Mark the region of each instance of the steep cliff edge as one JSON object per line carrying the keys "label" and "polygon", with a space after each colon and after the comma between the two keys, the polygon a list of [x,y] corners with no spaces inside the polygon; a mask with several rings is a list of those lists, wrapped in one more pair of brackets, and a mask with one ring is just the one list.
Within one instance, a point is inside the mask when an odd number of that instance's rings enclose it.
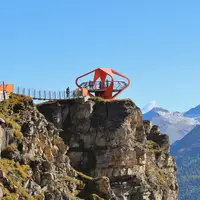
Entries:
{"label": "steep cliff edge", "polygon": [[[101,192],[100,186],[107,187],[108,198],[116,197],[110,193],[109,183],[106,177],[99,177],[98,179],[94,179],[79,172],[71,167],[69,158],[66,154],[69,148],[59,136],[60,130],[55,127],[52,123],[48,122],[45,118],[37,109],[30,98],[23,96],[15,95],[11,95],[9,99],[0,103],[0,117],[6,121],[6,124],[0,124],[0,150],[1,155],[0,162],[0,199],[5,200],[69,200],[76,200],[81,199],[77,196],[81,193],[85,194],[86,199],[101,199],[98,196]],[[96,188],[100,188],[96,190],[96,193],[92,193],[87,189],[86,185],[91,185]]]}
{"label": "steep cliff edge", "polygon": [[[94,187],[90,184],[86,184],[85,190],[79,193],[79,197],[84,198],[87,192],[94,192],[102,191],[97,194],[106,199],[155,200],[174,200],[178,199],[178,186],[176,176],[176,166],[174,158],[169,155],[169,139],[167,135],[161,134],[158,126],[152,126],[150,122],[142,120],[142,114],[139,108],[129,99],[110,101],[105,101],[98,99],[91,99],[85,102],[83,100],[75,99],[44,103],[37,106],[38,110],[43,114],[48,121],[53,123],[58,129],[62,129],[60,135],[69,146],[69,150],[68,154],[72,166],[76,169],[93,177],[104,177],[104,181],[109,185],[107,187],[103,186]],[[110,197],[106,195],[110,192]]]}

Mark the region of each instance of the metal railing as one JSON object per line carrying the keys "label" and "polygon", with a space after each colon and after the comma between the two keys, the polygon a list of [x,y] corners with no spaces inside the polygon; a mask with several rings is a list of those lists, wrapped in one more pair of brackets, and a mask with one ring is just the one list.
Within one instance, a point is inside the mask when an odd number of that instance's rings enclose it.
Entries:
{"label": "metal railing", "polygon": [[[94,81],[96,82],[90,81],[92,82],[84,82],[79,85],[83,88],[86,88],[90,90],[92,89],[93,90],[97,90],[101,89],[101,86],[103,83],[104,87],[109,87],[111,83],[111,81],[107,81],[103,82],[99,81]],[[127,85],[127,83],[123,81],[114,81],[113,90],[117,90],[119,91],[126,87]]]}
{"label": "metal railing", "polygon": [[68,93],[66,93],[66,90],[57,91],[43,90],[32,89],[28,88],[16,87],[14,91],[15,94],[23,95],[32,97],[33,99],[38,100],[58,100],[74,98],[78,98],[82,97],[82,93],[81,92],[77,90],[73,90]]}

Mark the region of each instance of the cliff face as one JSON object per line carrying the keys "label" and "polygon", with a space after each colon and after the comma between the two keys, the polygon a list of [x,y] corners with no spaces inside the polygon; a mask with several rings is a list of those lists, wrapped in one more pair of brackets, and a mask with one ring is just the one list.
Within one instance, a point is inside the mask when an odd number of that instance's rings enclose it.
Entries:
{"label": "cliff face", "polygon": [[[178,199],[178,186],[176,176],[176,166],[174,158],[169,155],[169,139],[167,135],[161,134],[158,126],[152,126],[150,122],[142,120],[142,114],[139,108],[130,100],[102,101],[99,99],[85,101],[76,99],[78,100],[69,100],[45,103],[37,106],[38,110],[43,114],[48,121],[53,123],[58,129],[62,129],[60,135],[69,146],[69,150],[68,154],[72,166],[76,169],[83,172],[92,177],[97,177],[96,181],[98,182],[98,177],[104,177],[101,181],[103,180],[104,184],[99,184],[97,187],[87,186],[91,192],[101,191],[97,194],[106,199],[112,199],[157,200],[174,200]],[[85,195],[85,191],[79,196]]]}
{"label": "cliff face", "polygon": [[[37,109],[33,104],[32,99],[23,96],[13,95],[9,99],[0,103],[0,117],[6,121],[6,126],[0,125],[0,144],[1,148],[0,169],[0,198],[3,200],[16,200],[20,199],[29,200],[66,200],[81,199],[77,196],[82,193],[86,199],[98,199],[98,194],[102,193],[100,186],[109,188],[109,183],[106,177],[100,177],[96,180],[77,171],[71,166],[69,157],[66,154],[69,148],[59,136],[60,130],[55,127],[52,123],[48,122],[45,118]],[[95,194],[91,193],[88,189],[91,185],[96,188],[100,188],[96,190]],[[110,193],[110,190],[105,191]]]}

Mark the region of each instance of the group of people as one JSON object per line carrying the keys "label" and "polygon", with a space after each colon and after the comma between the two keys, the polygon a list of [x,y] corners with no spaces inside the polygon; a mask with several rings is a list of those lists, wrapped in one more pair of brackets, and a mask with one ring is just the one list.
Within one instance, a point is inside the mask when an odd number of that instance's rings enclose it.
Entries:
{"label": "group of people", "polygon": [[[96,83],[98,83],[99,89],[101,89],[107,87],[108,89],[110,81],[108,79],[104,82],[105,81],[94,82],[96,81],[89,81],[89,85],[88,83],[89,89],[95,89],[93,88],[97,86]],[[68,86],[66,89],[66,97],[69,98],[70,96],[70,90]],[[74,94],[73,95],[74,97]]]}
{"label": "group of people", "polygon": [[[101,81],[99,81],[99,89],[106,88],[104,87],[109,87],[109,82],[111,81],[107,80],[105,82]],[[91,89],[95,88],[93,87],[97,85],[94,84],[97,83],[93,81],[89,81],[89,88]]]}

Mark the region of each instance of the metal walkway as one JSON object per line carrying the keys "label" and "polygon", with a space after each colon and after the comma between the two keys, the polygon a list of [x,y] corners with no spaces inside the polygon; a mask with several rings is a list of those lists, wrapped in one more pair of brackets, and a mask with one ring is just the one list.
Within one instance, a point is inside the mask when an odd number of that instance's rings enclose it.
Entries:
{"label": "metal walkway", "polygon": [[[101,83],[103,83],[105,87],[109,87],[111,83],[111,81],[107,81],[103,82],[99,81],[94,81],[96,82],[91,82],[93,84],[91,85],[90,86],[90,82],[89,82],[84,82],[79,85],[83,88],[87,88],[89,92],[104,91],[106,90],[104,89],[100,89],[101,87]],[[118,92],[124,89],[127,85],[127,83],[123,81],[113,81],[113,92]]]}
{"label": "metal walkway", "polygon": [[60,91],[41,90],[31,89],[24,88],[18,87],[16,87],[14,91],[15,94],[23,95],[32,97],[35,100],[60,100],[76,98],[80,98],[82,97],[80,92],[76,90],[70,91],[70,94],[68,95],[66,94],[66,90]]}

